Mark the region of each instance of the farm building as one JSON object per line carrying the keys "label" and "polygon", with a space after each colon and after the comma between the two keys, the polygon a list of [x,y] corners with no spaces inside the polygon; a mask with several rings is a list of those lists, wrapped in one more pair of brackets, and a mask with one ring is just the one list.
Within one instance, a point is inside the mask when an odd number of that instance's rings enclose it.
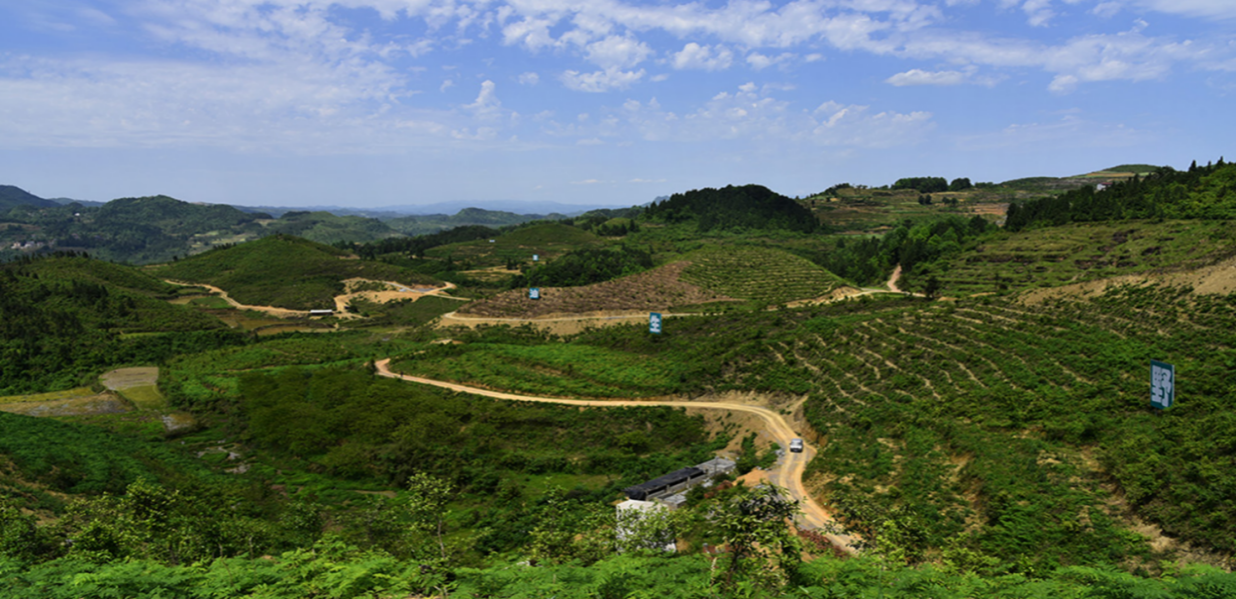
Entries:
{"label": "farm building", "polygon": [[707,477],[712,478],[718,475],[724,474],[728,474],[734,471],[736,467],[736,461],[721,458],[715,458],[694,466],[704,471]]}
{"label": "farm building", "polygon": [[695,485],[708,479],[707,475],[704,470],[696,467],[687,467],[637,485],[623,489],[629,499],[638,500],[645,500],[658,498],[670,495],[674,493],[686,490]]}
{"label": "farm building", "polygon": [[314,309],[309,311],[309,317],[318,317],[329,316],[333,315],[334,311],[330,309]]}

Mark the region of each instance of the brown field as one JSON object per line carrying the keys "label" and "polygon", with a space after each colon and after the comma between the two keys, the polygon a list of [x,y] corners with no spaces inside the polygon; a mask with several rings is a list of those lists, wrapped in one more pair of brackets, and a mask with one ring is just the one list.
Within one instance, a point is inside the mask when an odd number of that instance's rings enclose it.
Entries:
{"label": "brown field", "polygon": [[675,263],[640,274],[588,286],[564,288],[541,288],[541,300],[528,300],[526,289],[507,291],[492,298],[467,304],[458,311],[458,315],[495,318],[539,318],[557,315],[601,312],[648,311],[666,310],[672,307],[719,301],[738,301],[679,280],[681,274],[691,263],[683,261]]}
{"label": "brown field", "polygon": [[101,394],[75,397],[68,399],[41,401],[29,401],[0,404],[0,411],[38,417],[67,416],[78,416],[123,413],[132,410],[131,405],[114,392],[106,392]]}

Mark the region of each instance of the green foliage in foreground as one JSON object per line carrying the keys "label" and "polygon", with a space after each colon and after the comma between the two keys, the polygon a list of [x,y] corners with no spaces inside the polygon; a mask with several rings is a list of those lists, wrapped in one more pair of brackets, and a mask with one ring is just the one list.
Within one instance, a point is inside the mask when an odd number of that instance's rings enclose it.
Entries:
{"label": "green foliage in foreground", "polygon": [[724,597],[806,599],[961,599],[975,597],[1014,597],[1025,599],[1214,599],[1236,596],[1236,574],[1196,567],[1163,579],[1148,579],[1103,569],[1077,567],[1058,570],[1039,580],[1020,576],[982,577],[929,567],[900,567],[869,559],[822,558],[803,565],[796,587],[779,592],[737,591],[724,596],[710,582],[711,561],[704,556],[615,556],[586,567],[574,564],[538,566],[508,564],[482,569],[461,569],[448,573],[347,546],[336,540],[325,540],[313,546],[268,559],[230,558],[172,567],[143,559],[102,564],[66,559],[30,567],[18,561],[0,559],[0,583],[12,599],[79,599],[86,596],[96,597],[214,599],[299,599],[311,597],[392,599],[411,596],[445,598],[500,597],[508,599],[712,599]]}
{"label": "green foliage in foreground", "polygon": [[160,276],[172,279],[211,284],[223,288],[238,302],[253,305],[267,305],[293,309],[333,308],[333,297],[343,292],[345,279],[360,278],[393,281],[410,286],[432,284],[432,279],[392,265],[348,258],[345,252],[336,248],[289,236],[276,235],[234,246],[221,247],[190,258],[160,267],[157,271]]}

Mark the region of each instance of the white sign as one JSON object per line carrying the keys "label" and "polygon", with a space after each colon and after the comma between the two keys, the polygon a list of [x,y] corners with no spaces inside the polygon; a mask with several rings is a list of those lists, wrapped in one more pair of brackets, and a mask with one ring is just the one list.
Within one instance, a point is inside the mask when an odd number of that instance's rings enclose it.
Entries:
{"label": "white sign", "polygon": [[529,298],[533,300],[540,300],[540,295],[539,288],[529,288]]}
{"label": "white sign", "polygon": [[1174,403],[1174,367],[1170,364],[1153,360],[1151,360],[1151,405],[1162,410],[1168,408]]}
{"label": "white sign", "polygon": [[533,260],[534,262],[539,261],[539,255],[535,254],[533,256]]}
{"label": "white sign", "polygon": [[649,332],[653,334],[660,334],[662,331],[662,315],[659,313],[650,313],[649,328]]}

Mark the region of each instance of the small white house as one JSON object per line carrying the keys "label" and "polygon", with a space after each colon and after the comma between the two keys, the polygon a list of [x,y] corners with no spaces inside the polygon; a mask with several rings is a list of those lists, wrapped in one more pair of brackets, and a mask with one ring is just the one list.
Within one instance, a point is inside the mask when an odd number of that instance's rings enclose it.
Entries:
{"label": "small white house", "polygon": [[309,311],[309,317],[321,317],[330,316],[334,314],[334,310],[330,309],[314,309]]}
{"label": "small white house", "polygon": [[672,553],[676,551],[676,538],[672,531],[662,530],[648,519],[662,518],[669,509],[666,505],[656,502],[636,500],[626,500],[616,505],[617,514],[616,539],[620,548],[629,542],[634,536],[645,537],[642,541],[644,548],[657,549]]}

